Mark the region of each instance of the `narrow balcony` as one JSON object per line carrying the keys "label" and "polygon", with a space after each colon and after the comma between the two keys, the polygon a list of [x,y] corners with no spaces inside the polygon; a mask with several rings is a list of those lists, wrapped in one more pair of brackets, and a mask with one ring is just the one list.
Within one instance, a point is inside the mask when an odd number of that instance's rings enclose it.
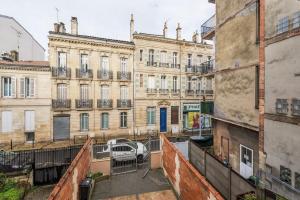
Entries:
{"label": "narrow balcony", "polygon": [[93,100],[91,99],[76,99],[75,101],[76,105],[76,109],[83,110],[91,110],[93,107]]}
{"label": "narrow balcony", "polygon": [[97,102],[97,108],[102,109],[112,109],[113,107],[113,100],[111,99],[98,99]]}
{"label": "narrow balcony", "polygon": [[120,109],[130,109],[131,107],[131,100],[129,99],[118,99],[117,102],[117,108]]}
{"label": "narrow balcony", "polygon": [[131,72],[124,72],[118,71],[117,74],[117,79],[120,81],[131,81]]}
{"label": "narrow balcony", "polygon": [[60,79],[70,79],[71,77],[71,70],[70,68],[56,67],[52,67],[52,77],[54,77]]}
{"label": "narrow balcony", "polygon": [[185,72],[190,73],[195,73],[196,71],[196,70],[195,66],[190,65],[186,65]]}
{"label": "narrow balcony", "polygon": [[180,69],[180,64],[176,64],[172,63],[171,65],[171,69],[172,68]]}
{"label": "narrow balcony", "polygon": [[180,94],[180,90],[178,89],[172,89],[171,91],[172,95],[174,95],[175,96]]}
{"label": "narrow balcony", "polygon": [[155,88],[147,88],[146,91],[148,94],[156,94],[157,93],[157,89]]}
{"label": "narrow balcony", "polygon": [[165,95],[169,93],[169,90],[167,89],[159,89],[159,93]]}
{"label": "narrow balcony", "polygon": [[83,79],[92,79],[93,77],[93,71],[91,69],[85,70],[80,69],[76,69],[76,78]]}
{"label": "narrow balcony", "polygon": [[54,111],[58,111],[69,110],[71,109],[71,100],[69,99],[53,99],[52,102],[52,108]]}
{"label": "narrow balcony", "polygon": [[150,66],[157,67],[157,62],[151,61],[147,61],[147,66]]}
{"label": "narrow balcony", "polygon": [[216,19],[215,15],[214,15],[211,17],[205,22],[201,25],[201,35],[202,39],[206,40],[210,40],[214,37],[215,33]]}
{"label": "narrow balcony", "polygon": [[159,67],[162,67],[169,68],[169,63],[165,63],[161,62],[159,63]]}
{"label": "narrow balcony", "polygon": [[201,69],[200,73],[202,74],[206,74],[213,73],[215,71],[214,60],[209,60],[201,64],[201,68],[199,69]]}
{"label": "narrow balcony", "polygon": [[213,95],[214,93],[214,91],[212,90],[205,90],[205,94],[208,95]]}
{"label": "narrow balcony", "polygon": [[194,90],[188,89],[185,91],[186,96],[194,96],[195,92]]}
{"label": "narrow balcony", "polygon": [[112,71],[108,71],[98,70],[97,73],[97,78],[100,80],[113,80],[113,73]]}

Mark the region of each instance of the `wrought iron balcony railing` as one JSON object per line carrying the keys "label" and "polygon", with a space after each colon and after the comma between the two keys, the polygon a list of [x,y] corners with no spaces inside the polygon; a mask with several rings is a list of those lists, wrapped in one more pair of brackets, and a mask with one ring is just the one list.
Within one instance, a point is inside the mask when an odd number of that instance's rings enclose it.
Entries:
{"label": "wrought iron balcony railing", "polygon": [[113,107],[113,100],[111,99],[98,99],[97,102],[97,108],[106,109],[112,109]]}
{"label": "wrought iron balcony railing", "polygon": [[185,71],[188,73],[195,73],[196,71],[196,70],[195,66],[190,65],[186,65]]}
{"label": "wrought iron balcony railing", "polygon": [[67,110],[71,108],[71,100],[69,99],[53,99],[52,102],[52,106],[53,110]]}
{"label": "wrought iron balcony railing", "polygon": [[118,71],[117,74],[117,79],[121,81],[130,81],[131,79],[131,72],[126,72]]}
{"label": "wrought iron balcony railing", "polygon": [[75,100],[76,106],[76,108],[79,109],[92,109],[93,107],[93,100],[91,99],[77,99]]}
{"label": "wrought iron balcony railing", "polygon": [[201,68],[199,69],[201,69],[200,73],[202,74],[206,74],[214,72],[215,69],[214,64],[214,60],[209,60],[201,64]]}
{"label": "wrought iron balcony railing", "polygon": [[60,78],[65,79],[70,79],[71,77],[71,70],[70,68],[56,67],[52,67],[52,77]]}
{"label": "wrought iron balcony railing", "polygon": [[180,64],[176,64],[172,63],[171,66],[171,68],[176,68],[180,69]]}
{"label": "wrought iron balcony railing", "polygon": [[196,93],[195,92],[194,90],[187,89],[185,92],[186,95],[188,96],[192,96]]}
{"label": "wrought iron balcony railing", "polygon": [[157,62],[151,61],[147,61],[147,66],[152,66],[157,67]]}
{"label": "wrought iron balcony railing", "polygon": [[147,88],[146,92],[150,94],[156,94],[157,93],[157,89],[155,88]]}
{"label": "wrought iron balcony railing", "polygon": [[118,99],[117,102],[117,107],[119,108],[123,108],[130,109],[131,107],[131,100],[129,99]]}
{"label": "wrought iron balcony railing", "polygon": [[216,18],[214,14],[212,17],[211,17],[205,22],[201,25],[201,36],[203,39],[207,39],[208,40],[213,38],[216,24]]}
{"label": "wrought iron balcony railing", "polygon": [[162,94],[168,94],[169,92],[169,90],[167,89],[159,89],[159,93]]}
{"label": "wrought iron balcony railing", "polygon": [[165,63],[161,62],[159,63],[159,67],[164,67],[168,68],[169,67],[169,63]]}
{"label": "wrought iron balcony railing", "polygon": [[172,95],[179,95],[180,93],[180,89],[172,89],[171,91]]}
{"label": "wrought iron balcony railing", "polygon": [[90,69],[86,70],[80,69],[76,69],[76,78],[85,79],[92,79],[93,77],[93,71]]}
{"label": "wrought iron balcony railing", "polygon": [[97,78],[100,80],[113,80],[113,72],[111,71],[98,70],[97,73]]}

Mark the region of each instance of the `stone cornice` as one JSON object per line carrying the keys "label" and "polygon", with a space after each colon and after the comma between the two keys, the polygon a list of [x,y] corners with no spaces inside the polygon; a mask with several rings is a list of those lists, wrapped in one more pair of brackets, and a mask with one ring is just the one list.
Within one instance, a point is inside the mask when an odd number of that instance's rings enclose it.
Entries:
{"label": "stone cornice", "polygon": [[12,70],[29,71],[37,71],[50,72],[51,70],[50,66],[35,66],[37,65],[32,66],[28,65],[30,66],[23,65],[11,64],[0,64],[0,69],[5,70]]}

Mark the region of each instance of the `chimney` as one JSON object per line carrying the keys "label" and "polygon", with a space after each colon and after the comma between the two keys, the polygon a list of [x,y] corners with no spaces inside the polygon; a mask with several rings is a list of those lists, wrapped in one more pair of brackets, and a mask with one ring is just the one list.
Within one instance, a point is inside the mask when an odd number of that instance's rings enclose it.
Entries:
{"label": "chimney", "polygon": [[61,33],[65,33],[66,32],[65,25],[63,22],[60,22],[59,27],[59,32]]}
{"label": "chimney", "polygon": [[164,25],[163,31],[163,35],[166,39],[167,35],[168,27],[167,26],[167,22],[165,22]]}
{"label": "chimney", "polygon": [[71,17],[71,34],[78,35],[78,24],[77,17]]}
{"label": "chimney", "polygon": [[54,32],[58,33],[59,31],[59,24],[58,23],[54,23]]}
{"label": "chimney", "polygon": [[14,50],[13,49],[10,53],[10,55],[13,61],[19,61],[19,56],[18,51]]}
{"label": "chimney", "polygon": [[198,43],[199,41],[199,35],[197,29],[196,32],[193,33],[192,40],[194,43]]}
{"label": "chimney", "polygon": [[131,14],[130,27],[130,41],[133,41],[134,25],[134,21],[133,14]]}
{"label": "chimney", "polygon": [[176,38],[177,40],[181,40],[181,30],[182,30],[180,26],[180,23],[178,23],[176,30]]}

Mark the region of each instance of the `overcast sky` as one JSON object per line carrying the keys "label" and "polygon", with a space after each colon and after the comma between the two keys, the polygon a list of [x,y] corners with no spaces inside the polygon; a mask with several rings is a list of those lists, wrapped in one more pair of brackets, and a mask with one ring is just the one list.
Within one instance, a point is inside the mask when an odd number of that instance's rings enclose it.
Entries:
{"label": "overcast sky", "polygon": [[57,21],[57,15],[55,7],[59,9],[58,17],[60,21],[65,22],[67,31],[70,32],[70,20],[72,15],[78,17],[79,30],[79,34],[91,35],[95,36],[126,40],[129,40],[129,26],[130,14],[133,13],[135,21],[135,31],[148,33],[161,34],[165,19],[168,21],[169,32],[169,36],[175,37],[177,23],[180,22],[182,29],[182,37],[191,41],[192,32],[196,30],[200,31],[201,24],[214,14],[214,4],[208,3],[208,0],[0,0],[0,14],[7,15],[13,17],[26,28],[45,49],[47,49],[47,39],[48,31],[53,29],[53,23]]}

